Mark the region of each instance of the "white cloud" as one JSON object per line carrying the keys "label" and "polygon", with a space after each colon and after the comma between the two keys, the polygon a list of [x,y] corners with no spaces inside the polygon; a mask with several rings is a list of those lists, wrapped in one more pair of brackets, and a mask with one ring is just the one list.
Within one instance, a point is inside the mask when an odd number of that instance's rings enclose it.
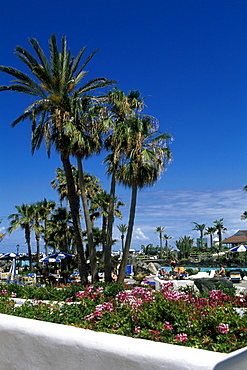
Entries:
{"label": "white cloud", "polygon": [[[241,215],[247,208],[247,194],[240,188],[235,189],[206,189],[203,191],[198,191],[191,189],[169,190],[160,190],[155,192],[151,190],[143,191],[139,192],[138,197],[135,222],[136,233],[133,239],[132,247],[139,248],[141,237],[138,237],[138,230],[148,239],[155,244],[156,242],[155,230],[157,226],[161,226],[165,227],[165,233],[173,237],[170,243],[173,244],[180,236],[189,235],[194,238],[198,238],[200,233],[192,230],[194,226],[191,222],[205,223],[207,227],[213,226],[213,221],[223,218],[223,223],[227,230],[223,237],[227,237],[233,235],[238,229],[247,229],[247,221],[241,220]],[[128,217],[128,210],[123,211],[123,217]]]}
{"label": "white cloud", "polygon": [[146,235],[142,232],[141,227],[140,229],[139,227],[135,229],[133,235],[133,240],[141,240],[139,241],[149,240],[149,237],[145,236]]}

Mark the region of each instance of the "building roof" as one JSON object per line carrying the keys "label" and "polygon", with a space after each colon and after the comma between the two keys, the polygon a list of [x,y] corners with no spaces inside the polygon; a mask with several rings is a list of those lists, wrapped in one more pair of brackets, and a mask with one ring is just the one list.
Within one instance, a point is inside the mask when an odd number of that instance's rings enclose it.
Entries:
{"label": "building roof", "polygon": [[222,241],[222,244],[239,244],[243,243],[246,244],[247,242],[247,230],[240,230],[232,236],[227,238]]}

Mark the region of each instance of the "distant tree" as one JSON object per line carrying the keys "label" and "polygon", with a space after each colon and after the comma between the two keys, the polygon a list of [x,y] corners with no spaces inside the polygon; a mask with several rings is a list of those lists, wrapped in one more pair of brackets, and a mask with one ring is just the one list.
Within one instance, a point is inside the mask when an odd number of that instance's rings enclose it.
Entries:
{"label": "distant tree", "polygon": [[165,248],[168,256],[168,248],[169,250],[168,245],[168,240],[172,239],[172,236],[170,236],[166,234],[165,235],[164,233],[163,238],[165,241]]}
{"label": "distant tree", "polygon": [[119,224],[121,225],[117,225],[117,227],[121,234],[122,246],[122,253],[124,250],[124,235],[127,231],[128,229],[127,225],[123,224]]}
{"label": "distant tree", "polygon": [[175,241],[176,246],[180,251],[182,256],[186,258],[188,257],[190,249],[193,245],[194,241],[194,239],[189,236],[182,236],[184,237],[180,237],[179,240]]}
{"label": "distant tree", "polygon": [[222,233],[223,233],[228,229],[223,226],[223,221],[224,219],[222,218],[218,220],[216,220],[213,222],[215,226],[216,232],[219,238],[219,248],[221,248],[222,244]]}
{"label": "distant tree", "polygon": [[145,246],[146,245],[141,245],[141,248],[142,250],[145,255],[148,255],[150,250],[153,246],[153,244],[151,243],[149,244]]}
{"label": "distant tree", "polygon": [[213,243],[213,236],[216,232],[216,228],[214,227],[208,227],[205,231],[205,235],[210,235],[210,247],[212,247]]}
{"label": "distant tree", "polygon": [[159,235],[160,243],[160,258],[162,258],[162,249],[163,251],[162,243],[163,235],[162,235],[163,233],[165,228],[160,226],[161,227],[156,227],[156,233],[160,234]]}
{"label": "distant tree", "polygon": [[201,242],[200,245],[201,243],[200,247],[204,246],[203,245],[203,237],[204,233],[203,232],[205,228],[206,224],[199,224],[196,222],[191,222],[196,225],[195,226],[193,229],[194,230],[199,231],[200,233],[200,240]]}

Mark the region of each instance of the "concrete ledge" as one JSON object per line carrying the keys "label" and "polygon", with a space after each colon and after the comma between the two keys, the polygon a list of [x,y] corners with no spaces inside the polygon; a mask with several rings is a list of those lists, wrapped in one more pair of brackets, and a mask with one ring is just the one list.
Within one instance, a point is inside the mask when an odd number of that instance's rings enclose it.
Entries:
{"label": "concrete ledge", "polygon": [[154,342],[145,340],[98,332],[62,325],[5,315],[0,314],[0,369],[8,370],[13,369],[24,370],[65,370],[69,369],[102,370],[116,369],[121,370],[141,370],[145,369],[152,370],[199,370],[222,370],[247,370],[247,348],[242,349],[231,354],[225,354],[180,346]]}

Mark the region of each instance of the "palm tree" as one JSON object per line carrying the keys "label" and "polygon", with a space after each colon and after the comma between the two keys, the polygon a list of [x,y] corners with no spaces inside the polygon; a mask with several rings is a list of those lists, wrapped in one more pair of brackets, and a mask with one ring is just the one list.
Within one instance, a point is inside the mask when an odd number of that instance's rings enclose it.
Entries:
{"label": "palm tree", "polygon": [[127,146],[127,144],[130,138],[129,129],[127,122],[129,118],[134,116],[136,110],[143,107],[143,102],[140,93],[137,91],[131,91],[126,95],[120,90],[115,88],[114,90],[109,92],[108,97],[108,103],[110,106],[110,110],[109,114],[111,118],[113,129],[111,134],[105,140],[105,149],[112,152],[106,157],[105,162],[107,166],[107,174],[112,176],[111,177],[110,198],[108,215],[106,243],[105,256],[105,280],[110,283],[111,279],[111,259],[112,235],[114,216],[114,203],[117,173],[121,160],[121,156],[124,152]]}
{"label": "palm tree", "polygon": [[33,220],[34,211],[34,207],[32,204],[30,205],[24,203],[23,202],[21,206],[15,206],[17,213],[12,213],[14,214],[9,215],[8,219],[10,220],[10,227],[8,228],[8,232],[11,233],[15,230],[20,227],[24,230],[25,234],[25,237],[28,248],[28,253],[30,270],[32,271],[33,269],[32,263],[31,238],[31,230],[33,225],[34,219]]}
{"label": "palm tree", "polygon": [[[91,218],[95,219],[101,216],[102,216],[102,245],[104,259],[105,261],[105,251],[106,239],[107,225],[109,209],[110,198],[110,194],[108,194],[105,190],[101,190],[92,198],[91,203],[90,214],[91,212]],[[122,213],[119,209],[120,206],[125,206],[125,202],[124,204],[118,197],[115,197],[114,202],[114,217],[118,217],[121,221],[122,217]]]}
{"label": "palm tree", "polygon": [[0,71],[5,72],[16,79],[7,86],[0,86],[0,91],[14,91],[24,93],[38,98],[30,106],[26,108],[23,114],[12,123],[13,126],[26,119],[30,119],[32,123],[32,152],[39,148],[43,139],[46,141],[48,155],[50,152],[51,145],[55,144],[56,149],[59,153],[64,168],[68,190],[68,195],[73,222],[74,226],[75,238],[80,259],[79,265],[82,282],[87,282],[87,272],[82,239],[82,234],[79,215],[79,201],[76,193],[70,159],[70,138],[66,135],[65,124],[73,119],[72,103],[73,99],[79,101],[85,99],[85,94],[100,87],[107,86],[115,83],[104,78],[99,78],[88,81],[85,85],[78,88],[78,86],[87,73],[84,69],[97,51],[96,49],[86,60],[79,69],[80,62],[86,48],[81,49],[75,58],[71,56],[70,51],[67,47],[66,37],[62,37],[62,49],[60,53],[57,43],[56,36],[52,35],[49,41],[50,53],[50,60],[47,59],[43,51],[36,40],[32,38],[29,40],[37,56],[37,59],[30,54],[27,50],[19,46],[15,49],[17,57],[29,68],[33,78],[26,74],[12,67],[0,66]]}
{"label": "palm tree", "polygon": [[46,233],[47,223],[52,214],[52,212],[55,208],[56,207],[56,203],[53,201],[47,201],[47,199],[45,197],[44,200],[40,202],[36,203],[38,205],[39,209],[39,213],[41,221],[43,221],[44,224],[43,225],[44,229],[43,230],[44,236],[43,236],[45,244],[45,252],[47,256],[48,254],[48,246],[47,242]]}
{"label": "palm tree", "polygon": [[214,227],[208,227],[205,231],[205,235],[210,235],[210,247],[212,247],[213,243],[213,235],[215,234],[216,230],[216,228]]}
{"label": "palm tree", "polygon": [[241,216],[241,220],[243,220],[247,219],[247,211],[244,211],[242,215]]}
{"label": "palm tree", "polygon": [[[60,200],[60,207],[64,206],[63,205],[63,201],[65,200],[66,204],[66,208],[68,208],[68,194],[66,178],[64,170],[60,168],[57,168],[55,172],[56,174],[55,180],[54,178],[51,182],[51,184],[52,188],[57,190]],[[74,177],[75,187],[76,185],[76,181],[75,177],[76,177],[75,173],[76,169],[75,166],[72,166],[72,172]]]}
{"label": "palm tree", "polygon": [[160,258],[162,258],[162,248],[163,250],[162,245],[162,238],[163,240],[162,233],[163,233],[165,228],[160,226],[161,227],[156,227],[156,233],[160,234],[159,235],[160,243]]}
{"label": "palm tree", "polygon": [[[1,242],[3,238],[5,235],[5,234],[0,233],[0,242]],[[0,218],[0,225],[2,221]]]}
{"label": "palm tree", "polygon": [[204,236],[203,230],[205,229],[206,225],[207,224],[199,224],[196,222],[191,222],[195,224],[195,227],[191,230],[196,230],[200,232],[200,244],[202,248],[203,246],[203,234]]}
{"label": "palm tree", "polygon": [[168,134],[159,134],[152,123],[150,117],[146,116],[140,118],[137,114],[129,120],[129,133],[130,139],[127,147],[125,160],[121,165],[118,172],[118,181],[124,185],[131,187],[131,203],[130,207],[128,229],[123,256],[120,267],[118,279],[119,282],[123,282],[126,268],[133,230],[137,197],[137,190],[147,186],[153,185],[158,179],[166,164],[168,164],[171,158],[171,154],[166,142],[172,137]]}
{"label": "palm tree", "polygon": [[67,253],[70,252],[70,246],[74,236],[73,226],[71,224],[71,215],[67,212],[66,208],[58,207],[51,216],[47,223],[47,229],[46,234],[48,244],[54,248],[54,252],[58,249],[59,251]]}
{"label": "palm tree", "polygon": [[221,249],[222,243],[222,233],[223,233],[228,229],[223,226],[223,221],[224,219],[222,218],[218,220],[216,220],[213,222],[215,226],[215,231],[218,235],[219,239],[219,249]]}
{"label": "palm tree", "polygon": [[38,268],[40,265],[40,261],[39,263],[40,255],[40,242],[41,234],[44,233],[44,227],[41,223],[43,220],[43,207],[42,202],[38,202],[34,204],[33,205],[33,213],[32,218],[33,216],[33,222],[32,229],[34,230],[35,234],[36,244],[37,248],[36,252],[37,256],[37,260]]}
{"label": "palm tree", "polygon": [[117,225],[117,227],[121,234],[122,248],[122,253],[124,250],[124,234],[126,233],[128,229],[127,225],[123,224],[119,224],[121,225]]}
{"label": "palm tree", "polygon": [[151,243],[149,244],[145,246],[146,245],[141,245],[141,248],[145,255],[149,255],[151,250],[153,250],[153,244]]}
{"label": "palm tree", "polygon": [[183,236],[185,237],[180,237],[179,240],[175,241],[176,246],[184,257],[187,258],[189,253],[190,248],[193,246],[194,239],[189,236]]}
{"label": "palm tree", "polygon": [[168,240],[172,239],[172,236],[167,235],[169,234],[164,234],[163,237],[164,241],[165,239],[165,244],[167,255],[168,256],[169,247],[168,244]]}

